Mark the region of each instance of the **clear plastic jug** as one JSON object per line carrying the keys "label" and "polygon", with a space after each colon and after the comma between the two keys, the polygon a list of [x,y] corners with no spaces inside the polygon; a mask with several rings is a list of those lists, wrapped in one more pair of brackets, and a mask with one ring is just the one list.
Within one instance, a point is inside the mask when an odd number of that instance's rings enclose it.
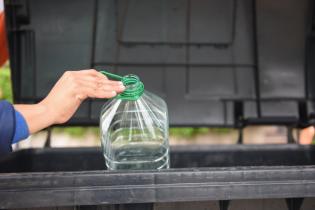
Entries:
{"label": "clear plastic jug", "polygon": [[145,90],[143,84],[137,76],[133,75],[128,75],[120,79],[126,87],[126,90],[115,98],[109,100],[103,107],[101,112],[100,121],[102,148],[106,163],[108,169],[112,170],[123,169],[160,169],[169,168],[168,116],[167,106],[163,99]]}

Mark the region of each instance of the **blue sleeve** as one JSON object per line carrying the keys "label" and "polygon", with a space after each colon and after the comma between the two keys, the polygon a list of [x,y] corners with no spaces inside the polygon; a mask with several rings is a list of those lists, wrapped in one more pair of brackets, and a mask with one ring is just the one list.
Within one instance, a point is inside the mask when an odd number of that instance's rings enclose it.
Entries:
{"label": "blue sleeve", "polygon": [[19,112],[14,109],[13,105],[6,101],[0,101],[0,157],[9,153],[12,151],[11,144],[16,143],[19,141],[28,137],[29,133],[28,127],[26,122],[24,118]]}
{"label": "blue sleeve", "polygon": [[15,110],[15,129],[14,136],[12,142],[12,144],[19,142],[21,140],[26,139],[29,135],[29,131],[28,126],[23,116],[19,112]]}
{"label": "blue sleeve", "polygon": [[0,101],[0,156],[6,155],[8,153],[12,151],[11,145],[15,130],[15,111],[13,107],[9,102],[5,101]]}

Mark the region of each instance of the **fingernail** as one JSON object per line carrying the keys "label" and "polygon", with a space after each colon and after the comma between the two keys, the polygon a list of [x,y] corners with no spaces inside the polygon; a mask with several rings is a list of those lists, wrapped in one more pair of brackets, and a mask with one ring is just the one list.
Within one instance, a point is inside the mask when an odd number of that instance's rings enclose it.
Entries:
{"label": "fingernail", "polygon": [[123,86],[124,86],[123,82],[120,81],[119,80],[118,85]]}
{"label": "fingernail", "polygon": [[118,94],[114,91],[112,91],[112,94],[115,96]]}

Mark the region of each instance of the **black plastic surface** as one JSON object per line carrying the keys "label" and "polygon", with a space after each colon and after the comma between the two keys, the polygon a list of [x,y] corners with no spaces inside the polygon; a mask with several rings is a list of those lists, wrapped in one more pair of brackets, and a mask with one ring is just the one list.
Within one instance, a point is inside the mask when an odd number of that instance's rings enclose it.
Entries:
{"label": "black plastic surface", "polygon": [[[171,168],[211,167],[224,167],[247,166],[298,166],[315,165],[315,146],[283,145],[204,145],[202,146],[177,146],[171,148]],[[100,148],[52,148],[50,149],[34,149],[22,150],[13,153],[4,159],[0,160],[0,172],[44,172],[79,171],[102,170],[106,169],[104,160]]]}
{"label": "black plastic surface", "polygon": [[[311,36],[312,14],[311,0],[282,0],[275,2],[271,0],[193,0],[104,0],[100,1],[94,0],[7,0],[6,5],[6,14],[13,80],[14,98],[18,103],[36,102],[46,95],[52,86],[65,70],[90,68],[105,69],[122,75],[132,73],[139,75],[144,82],[146,89],[164,97],[169,105],[170,125],[193,126],[235,126],[245,119],[244,123],[254,123],[256,118],[263,118],[259,122],[266,124],[289,124],[298,126],[309,121],[309,116],[313,109],[313,102],[314,89],[306,75],[306,62],[312,66],[307,68],[307,75],[313,75],[313,64],[306,59],[312,52],[312,44],[307,52],[305,44]],[[99,111],[104,101],[93,100],[84,103],[69,124],[89,125],[98,123]],[[241,112],[235,112],[235,103],[241,103]]]}
{"label": "black plastic surface", "polygon": [[[100,151],[94,148],[84,149],[53,149],[45,150],[39,149],[19,151],[0,161],[0,198],[0,208],[22,208],[46,207],[77,206],[84,208],[84,205],[95,205],[87,208],[146,209],[170,209],[175,210],[179,202],[205,201],[209,202],[213,200],[221,205],[220,210],[226,207],[237,209],[248,209],[252,202],[260,204],[262,199],[268,199],[261,209],[290,209],[298,210],[301,205],[306,205],[307,209],[314,205],[315,189],[315,146],[279,145],[251,146],[237,145],[235,146],[216,146],[178,147],[172,148],[171,162],[173,169],[158,171],[103,171],[105,165]],[[236,208],[239,199],[257,199],[252,201],[244,200],[245,203]],[[273,206],[275,202],[283,202],[288,204],[281,207]],[[204,209],[203,202],[199,202],[195,209]],[[277,197],[287,200],[277,201]],[[120,204],[116,206],[112,204]]]}

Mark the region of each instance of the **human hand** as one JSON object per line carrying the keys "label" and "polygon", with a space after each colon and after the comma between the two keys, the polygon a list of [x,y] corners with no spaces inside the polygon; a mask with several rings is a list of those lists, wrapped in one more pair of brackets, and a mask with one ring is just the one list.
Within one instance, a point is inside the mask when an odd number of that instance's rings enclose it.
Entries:
{"label": "human hand", "polygon": [[54,86],[48,95],[44,100],[40,102],[41,105],[46,107],[47,112],[52,118],[53,124],[59,124],[64,123],[69,120],[78,108],[83,101],[88,98],[110,98],[115,97],[118,93],[123,92],[125,88],[121,81],[116,81],[108,80],[106,76],[95,70],[91,69],[92,70],[70,71],[65,72],[62,76]]}
{"label": "human hand", "polygon": [[79,71],[68,71],[64,73],[54,86],[48,95],[39,103],[30,105],[26,104],[15,104],[14,106],[24,117],[27,123],[30,133],[34,133],[52,125],[64,123],[69,120],[84,100],[88,98],[111,98],[122,92],[125,88],[121,82],[108,80],[107,77],[95,70],[83,70]]}

